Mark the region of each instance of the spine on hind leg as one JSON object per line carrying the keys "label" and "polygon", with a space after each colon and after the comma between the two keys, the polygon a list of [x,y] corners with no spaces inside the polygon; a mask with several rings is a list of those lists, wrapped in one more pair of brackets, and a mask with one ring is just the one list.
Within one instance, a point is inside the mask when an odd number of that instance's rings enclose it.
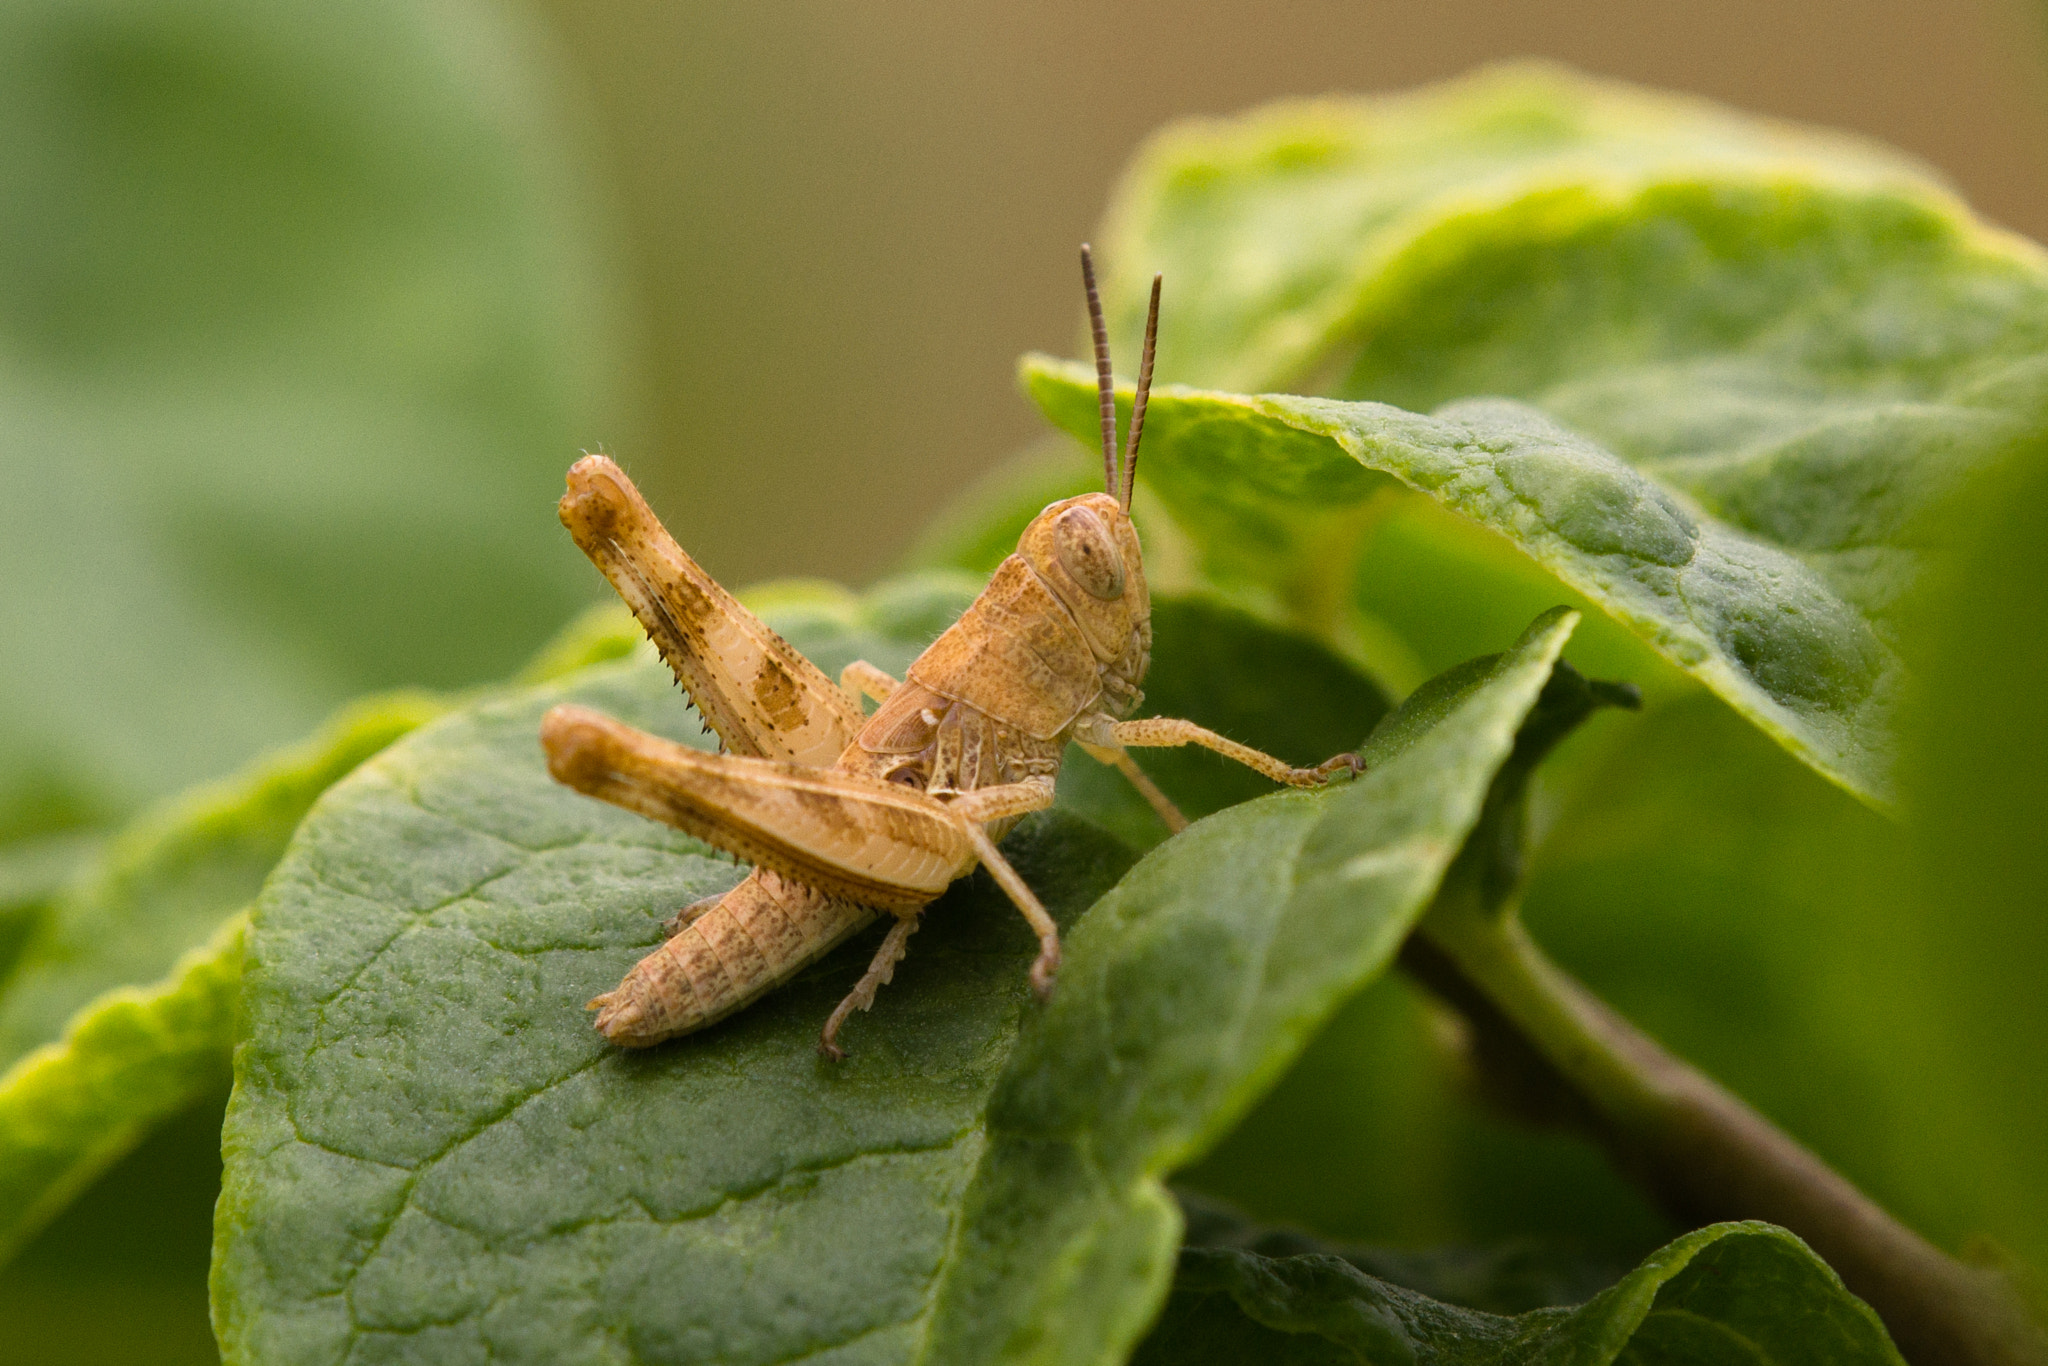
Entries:
{"label": "spine on hind leg", "polygon": [[824,894],[758,868],[748,878],[639,962],[613,991],[591,1003],[602,1008],[594,1024],[611,1042],[630,1047],[645,1046],[705,1027],[746,1006],[785,981],[871,921],[878,912]]}

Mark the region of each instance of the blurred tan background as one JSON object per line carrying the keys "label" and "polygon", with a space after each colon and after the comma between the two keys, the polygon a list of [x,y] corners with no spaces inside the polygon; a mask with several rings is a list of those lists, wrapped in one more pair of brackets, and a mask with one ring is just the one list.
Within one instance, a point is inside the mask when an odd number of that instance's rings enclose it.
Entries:
{"label": "blurred tan background", "polygon": [[677,535],[716,575],[736,583],[793,573],[863,580],[885,569],[936,505],[1043,428],[1011,382],[1014,359],[1027,348],[1070,349],[1079,317],[1074,247],[1092,228],[1121,166],[1148,131],[1172,117],[1229,112],[1279,96],[1405,88],[1500,58],[1541,55],[1607,75],[1704,94],[1745,108],[1872,134],[1926,158],[1992,219],[2048,237],[2048,88],[2036,12],[2015,0],[1846,0],[1685,2],[1440,0],[1135,3],[790,0],[758,5],[679,4],[672,0],[540,0],[588,102],[593,183],[612,185],[645,374],[633,378],[644,417],[588,434],[637,471]]}

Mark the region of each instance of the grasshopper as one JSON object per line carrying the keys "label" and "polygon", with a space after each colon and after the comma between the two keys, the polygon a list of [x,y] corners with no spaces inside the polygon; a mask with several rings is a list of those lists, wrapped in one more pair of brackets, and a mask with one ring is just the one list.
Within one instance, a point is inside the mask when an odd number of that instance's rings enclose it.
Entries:
{"label": "grasshopper", "polygon": [[[977,865],[985,867],[1021,912],[1040,942],[1028,978],[1041,998],[1050,993],[1061,956],[1057,924],[996,846],[1022,815],[1049,806],[1067,743],[1121,770],[1176,832],[1187,821],[1131,759],[1129,747],[1203,745],[1285,784],[1309,787],[1361,762],[1351,753],[1302,769],[1181,719],[1126,719],[1139,705],[1151,650],[1150,601],[1130,506],[1154,358],[1161,280],[1155,276],[1128,440],[1120,462],[1108,339],[1088,247],[1080,251],[1099,382],[1105,489],[1045,507],[969,609],[916,659],[901,682],[862,660],[847,666],[836,683],[751,614],[680,549],[615,462],[589,454],[571,468],[558,514],[571,536],[621,594],[723,747],[715,756],[667,741],[580,706],[555,706],[543,719],[541,737],[552,776],[578,791],[674,826],[756,866],[733,890],[683,908],[668,924],[669,938],[589,1006],[608,1041],[636,1048],[703,1028],[752,1003],[885,912],[894,921],[863,976],[822,1026],[820,1050],[842,1060],[836,1036],[853,1010],[866,1010],[901,960],[924,907]],[[863,695],[880,706],[865,716]]]}

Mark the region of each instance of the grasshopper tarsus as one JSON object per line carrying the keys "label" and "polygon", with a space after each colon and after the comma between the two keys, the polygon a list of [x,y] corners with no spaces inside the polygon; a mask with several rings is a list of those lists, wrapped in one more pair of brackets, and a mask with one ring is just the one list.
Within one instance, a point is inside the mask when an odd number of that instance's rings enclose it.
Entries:
{"label": "grasshopper tarsus", "polygon": [[[1051,994],[1061,958],[1058,925],[995,844],[1023,814],[1051,804],[1055,776],[1070,739],[1124,772],[1174,830],[1187,822],[1128,755],[1127,746],[1201,744],[1285,784],[1318,785],[1339,768],[1363,768],[1354,754],[1304,770],[1184,720],[1131,720],[1151,651],[1150,597],[1130,506],[1157,331],[1159,283],[1155,276],[1129,443],[1119,462],[1106,328],[1085,247],[1084,265],[1102,408],[1105,492],[1056,501],[1037,515],[977,601],[897,680],[862,661],[832,680],[743,607],[677,546],[618,465],[598,454],[573,465],[559,512],[564,526],[627,602],[720,744],[716,757],[669,742],[580,707],[557,707],[542,722],[550,773],[577,790],[677,826],[756,868],[729,893],[684,907],[664,927],[669,937],[591,1006],[597,1028],[616,1045],[639,1047],[710,1025],[772,989],[886,910],[897,918],[868,968],[820,1030],[819,1052],[839,1062],[838,1030],[889,981],[924,906],[977,865],[984,866],[1029,923],[1041,946],[1028,980],[1041,999]],[[868,716],[863,694],[881,705]]]}
{"label": "grasshopper tarsus", "polygon": [[1029,972],[1029,981],[1035,995],[1042,1001],[1050,1000],[1054,990],[1061,956],[1059,945],[1055,942],[1045,948],[1034,962]]}
{"label": "grasshopper tarsus", "polygon": [[1350,774],[1357,775],[1368,771],[1366,762],[1357,752],[1345,752],[1328,759],[1311,770],[1317,777],[1326,780],[1340,771],[1347,770]]}

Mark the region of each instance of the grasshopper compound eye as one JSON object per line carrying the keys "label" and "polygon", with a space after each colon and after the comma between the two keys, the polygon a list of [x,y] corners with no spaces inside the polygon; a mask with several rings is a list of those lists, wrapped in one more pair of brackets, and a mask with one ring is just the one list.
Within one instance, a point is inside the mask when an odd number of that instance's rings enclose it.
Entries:
{"label": "grasshopper compound eye", "polygon": [[1055,551],[1061,565],[1077,584],[1098,600],[1113,601],[1124,593],[1125,571],[1121,556],[1106,526],[1096,513],[1086,507],[1073,507],[1059,515],[1054,526]]}

